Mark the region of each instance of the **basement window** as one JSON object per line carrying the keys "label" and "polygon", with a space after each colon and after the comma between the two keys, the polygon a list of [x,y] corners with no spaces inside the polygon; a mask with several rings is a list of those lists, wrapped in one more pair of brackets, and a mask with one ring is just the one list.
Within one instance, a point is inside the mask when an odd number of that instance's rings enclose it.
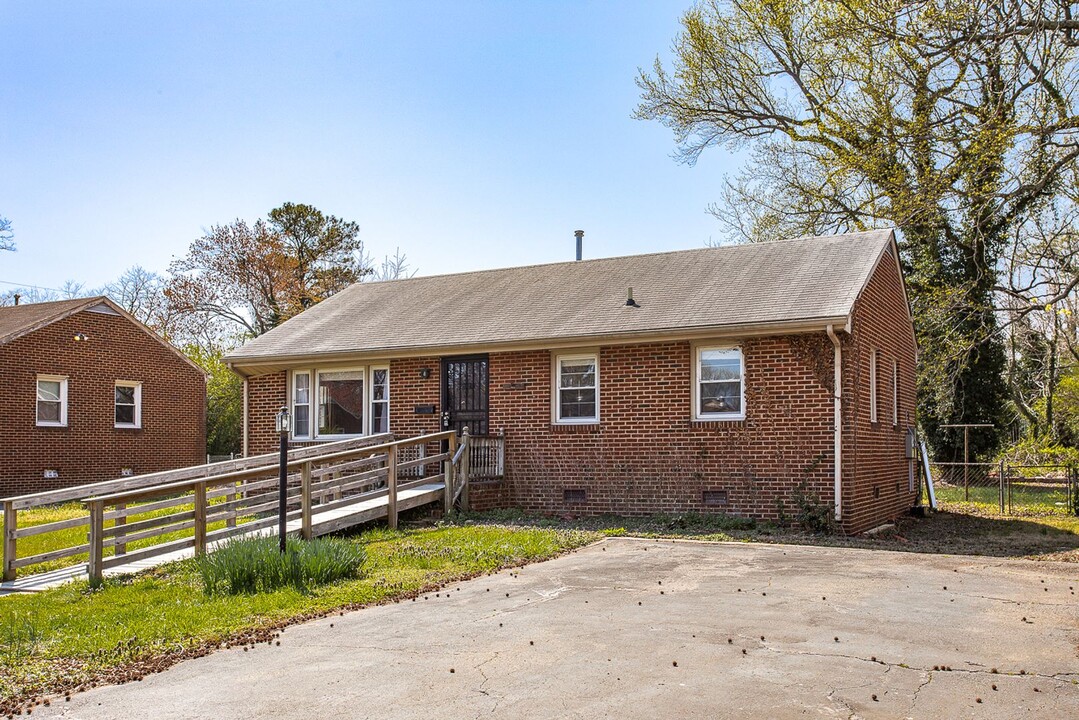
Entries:
{"label": "basement window", "polygon": [[718,347],[700,346],[695,348],[694,381],[694,420],[741,420],[745,418],[744,379],[745,375],[744,359],[741,347]]}
{"label": "basement window", "polygon": [[118,428],[141,428],[141,383],[130,381],[116,381],[114,389],[114,425]]}
{"label": "basement window", "polygon": [[68,379],[63,376],[39,375],[37,379],[36,390],[36,425],[41,426],[51,426],[62,427],[67,425],[67,415]]}

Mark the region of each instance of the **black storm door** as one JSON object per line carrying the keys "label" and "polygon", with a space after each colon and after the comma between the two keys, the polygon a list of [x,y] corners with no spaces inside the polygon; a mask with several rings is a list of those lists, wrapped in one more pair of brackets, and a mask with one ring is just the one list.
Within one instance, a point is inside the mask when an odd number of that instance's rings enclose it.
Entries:
{"label": "black storm door", "polygon": [[488,429],[489,387],[488,380],[488,355],[477,355],[441,358],[442,388],[442,430],[455,429],[459,434],[466,425],[472,435],[487,435]]}

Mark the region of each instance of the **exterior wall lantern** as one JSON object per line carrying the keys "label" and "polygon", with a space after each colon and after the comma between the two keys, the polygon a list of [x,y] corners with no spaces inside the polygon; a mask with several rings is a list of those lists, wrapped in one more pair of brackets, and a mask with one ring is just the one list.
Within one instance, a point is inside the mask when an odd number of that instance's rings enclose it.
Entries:
{"label": "exterior wall lantern", "polygon": [[419,372],[421,379],[429,379],[431,375],[431,369],[428,367],[422,367]]}

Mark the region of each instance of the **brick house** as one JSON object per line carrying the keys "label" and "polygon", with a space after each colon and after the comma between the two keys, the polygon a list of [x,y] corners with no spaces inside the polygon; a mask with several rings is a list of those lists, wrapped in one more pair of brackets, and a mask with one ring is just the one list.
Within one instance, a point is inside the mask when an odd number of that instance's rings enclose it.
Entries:
{"label": "brick house", "polygon": [[205,375],[198,366],[106,297],[95,297],[64,301],[0,307],[0,429],[6,441],[0,446],[0,498],[205,462]]}
{"label": "brick house", "polygon": [[472,504],[477,508],[515,507],[547,513],[721,512],[773,520],[792,511],[792,493],[800,486],[830,507],[848,532],[864,531],[908,511],[917,499],[912,464],[906,457],[907,432],[915,426],[915,339],[894,234],[884,231],[533,266],[354,285],[238,349],[226,360],[245,380],[245,452],[272,451],[275,413],[284,404],[292,410],[294,444],[390,430],[400,438],[468,425],[474,435],[502,437],[504,452],[502,477],[472,487]]}

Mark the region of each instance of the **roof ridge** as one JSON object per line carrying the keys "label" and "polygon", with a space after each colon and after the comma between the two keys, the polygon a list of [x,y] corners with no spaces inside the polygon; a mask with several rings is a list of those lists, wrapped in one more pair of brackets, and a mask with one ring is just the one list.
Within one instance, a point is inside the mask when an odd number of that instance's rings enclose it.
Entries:
{"label": "roof ridge", "polygon": [[[429,279],[464,276],[469,275],[556,266],[561,265],[574,266],[627,259],[645,258],[696,252],[723,251],[796,242],[818,242],[862,235],[869,235],[884,232],[893,232],[895,228],[882,228],[872,230],[816,236],[804,235],[786,239],[755,242],[734,243],[727,245],[660,251],[645,253],[619,255],[600,258],[549,262],[442,273],[381,281],[376,281],[380,284],[390,284]],[[369,282],[359,281],[349,286],[346,290],[356,286],[373,284]]]}

